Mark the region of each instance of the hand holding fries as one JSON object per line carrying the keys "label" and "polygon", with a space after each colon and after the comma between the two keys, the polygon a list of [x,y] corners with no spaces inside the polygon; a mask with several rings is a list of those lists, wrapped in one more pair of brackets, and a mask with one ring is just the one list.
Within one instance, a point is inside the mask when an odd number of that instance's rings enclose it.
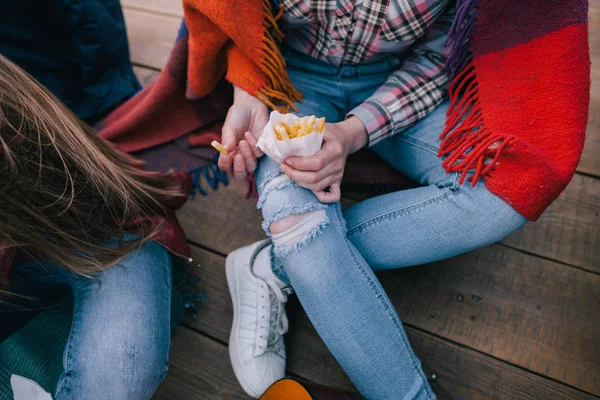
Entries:
{"label": "hand holding fries", "polygon": [[367,131],[360,119],[354,115],[344,121],[332,124],[327,124],[327,132],[321,149],[313,155],[307,156],[291,156],[284,159],[281,167],[285,174],[299,185],[312,191],[319,200],[325,203],[338,201],[340,197],[340,186],[345,166],[347,155],[359,150],[367,144]]}
{"label": "hand holding fries", "polygon": [[[215,147],[220,151],[218,165],[220,169],[233,174],[235,178],[242,179],[249,173],[253,172],[257,165],[257,158],[263,155],[262,151],[255,146],[259,137],[269,120],[268,108],[260,100],[239,88],[234,86],[234,103],[230,108],[223,125],[221,142],[222,148]],[[226,150],[226,154],[220,150]]]}

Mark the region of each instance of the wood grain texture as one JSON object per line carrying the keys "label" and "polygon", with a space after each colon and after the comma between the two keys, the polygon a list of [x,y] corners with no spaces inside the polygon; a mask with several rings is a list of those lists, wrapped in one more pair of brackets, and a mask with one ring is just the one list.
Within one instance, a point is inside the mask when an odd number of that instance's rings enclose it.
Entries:
{"label": "wood grain texture", "polygon": [[234,375],[229,359],[228,350],[226,346],[185,327],[178,327],[172,337],[172,346],[170,351],[169,372],[166,378],[160,385],[153,399],[161,400],[174,399],[199,400],[246,400],[250,399],[239,385]]}
{"label": "wood grain texture", "polygon": [[600,0],[589,0],[589,38],[590,56],[592,64],[591,71],[591,84],[590,101],[588,123],[586,139],[584,150],[578,168],[579,171],[598,176],[600,176]]}
{"label": "wood grain texture", "polygon": [[536,254],[570,264],[593,272],[600,273],[600,180],[586,176],[576,174],[566,189],[535,223],[529,223],[524,227],[503,240],[502,243]]}
{"label": "wood grain texture", "polygon": [[231,178],[228,187],[220,187],[217,191],[209,192],[207,196],[196,196],[193,200],[189,200],[178,212],[178,216],[189,240],[212,249],[222,254],[226,254],[242,246],[250,244],[267,236],[261,228],[262,216],[256,208],[256,202],[251,199],[245,199],[246,183],[235,179]]}
{"label": "wood grain texture", "polygon": [[121,4],[123,8],[137,9],[156,14],[164,14],[180,18],[183,18],[183,0],[121,0]]}
{"label": "wood grain texture", "polygon": [[[407,327],[408,336],[428,375],[435,373],[436,377],[432,384],[440,399],[590,399],[594,397],[502,362],[493,358],[461,346],[433,336],[411,327]],[[354,388],[320,339],[296,300],[292,300],[288,307],[291,329],[285,340],[288,350],[288,371],[315,382],[352,390]],[[185,324],[220,340],[227,341],[232,321],[232,308],[224,271],[224,257],[193,246],[194,266],[197,262],[201,267],[193,267],[192,272],[201,278],[195,289],[206,294],[206,300],[200,304],[199,311],[195,318],[186,318]]]}
{"label": "wood grain texture", "polygon": [[128,39],[129,43],[130,57],[133,63],[139,64],[158,69],[162,69],[165,65],[172,49],[181,23],[181,18],[162,15],[157,15],[136,9],[124,8],[123,13],[126,25]]}
{"label": "wood grain texture", "polygon": [[600,299],[600,276],[538,258],[497,245],[493,245],[464,255],[426,266],[403,270],[392,271],[379,275],[383,285],[402,318],[406,323],[532,371],[544,375],[594,394],[600,395],[600,313],[596,310]]}

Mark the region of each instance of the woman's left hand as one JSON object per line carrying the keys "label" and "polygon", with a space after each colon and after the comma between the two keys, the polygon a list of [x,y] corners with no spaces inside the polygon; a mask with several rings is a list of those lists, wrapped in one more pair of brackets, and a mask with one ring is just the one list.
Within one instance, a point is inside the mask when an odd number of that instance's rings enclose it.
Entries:
{"label": "woman's left hand", "polygon": [[[340,185],[348,155],[357,151],[366,145],[368,140],[366,129],[358,117],[352,116],[348,119],[339,123],[327,124],[322,148],[314,156],[300,157],[288,157],[281,166],[285,174],[299,185],[312,191],[321,202],[328,203],[339,201],[341,196]],[[329,191],[325,191],[329,187]]]}

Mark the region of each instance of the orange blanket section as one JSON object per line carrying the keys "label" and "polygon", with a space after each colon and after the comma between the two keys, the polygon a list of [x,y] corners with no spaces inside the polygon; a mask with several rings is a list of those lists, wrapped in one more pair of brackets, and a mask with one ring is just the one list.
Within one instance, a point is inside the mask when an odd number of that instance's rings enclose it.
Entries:
{"label": "orange blanket section", "polygon": [[301,96],[292,86],[276,42],[283,40],[283,35],[279,29],[276,22],[282,13],[282,9],[273,17],[269,0],[247,0],[243,1],[225,0],[183,0],[184,12],[189,34],[188,82],[191,90],[196,97],[202,97],[210,93],[225,74],[227,80],[233,84],[258,97],[272,108],[287,112]]}

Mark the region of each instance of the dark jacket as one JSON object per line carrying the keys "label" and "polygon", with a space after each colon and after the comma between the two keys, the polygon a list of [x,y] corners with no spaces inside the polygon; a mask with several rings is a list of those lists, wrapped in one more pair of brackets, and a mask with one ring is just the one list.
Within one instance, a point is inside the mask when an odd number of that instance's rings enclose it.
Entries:
{"label": "dark jacket", "polygon": [[103,116],[110,110],[142,88],[132,70],[124,21],[119,0],[20,0],[3,2],[0,15],[0,52],[36,78],[82,119],[92,123]]}

